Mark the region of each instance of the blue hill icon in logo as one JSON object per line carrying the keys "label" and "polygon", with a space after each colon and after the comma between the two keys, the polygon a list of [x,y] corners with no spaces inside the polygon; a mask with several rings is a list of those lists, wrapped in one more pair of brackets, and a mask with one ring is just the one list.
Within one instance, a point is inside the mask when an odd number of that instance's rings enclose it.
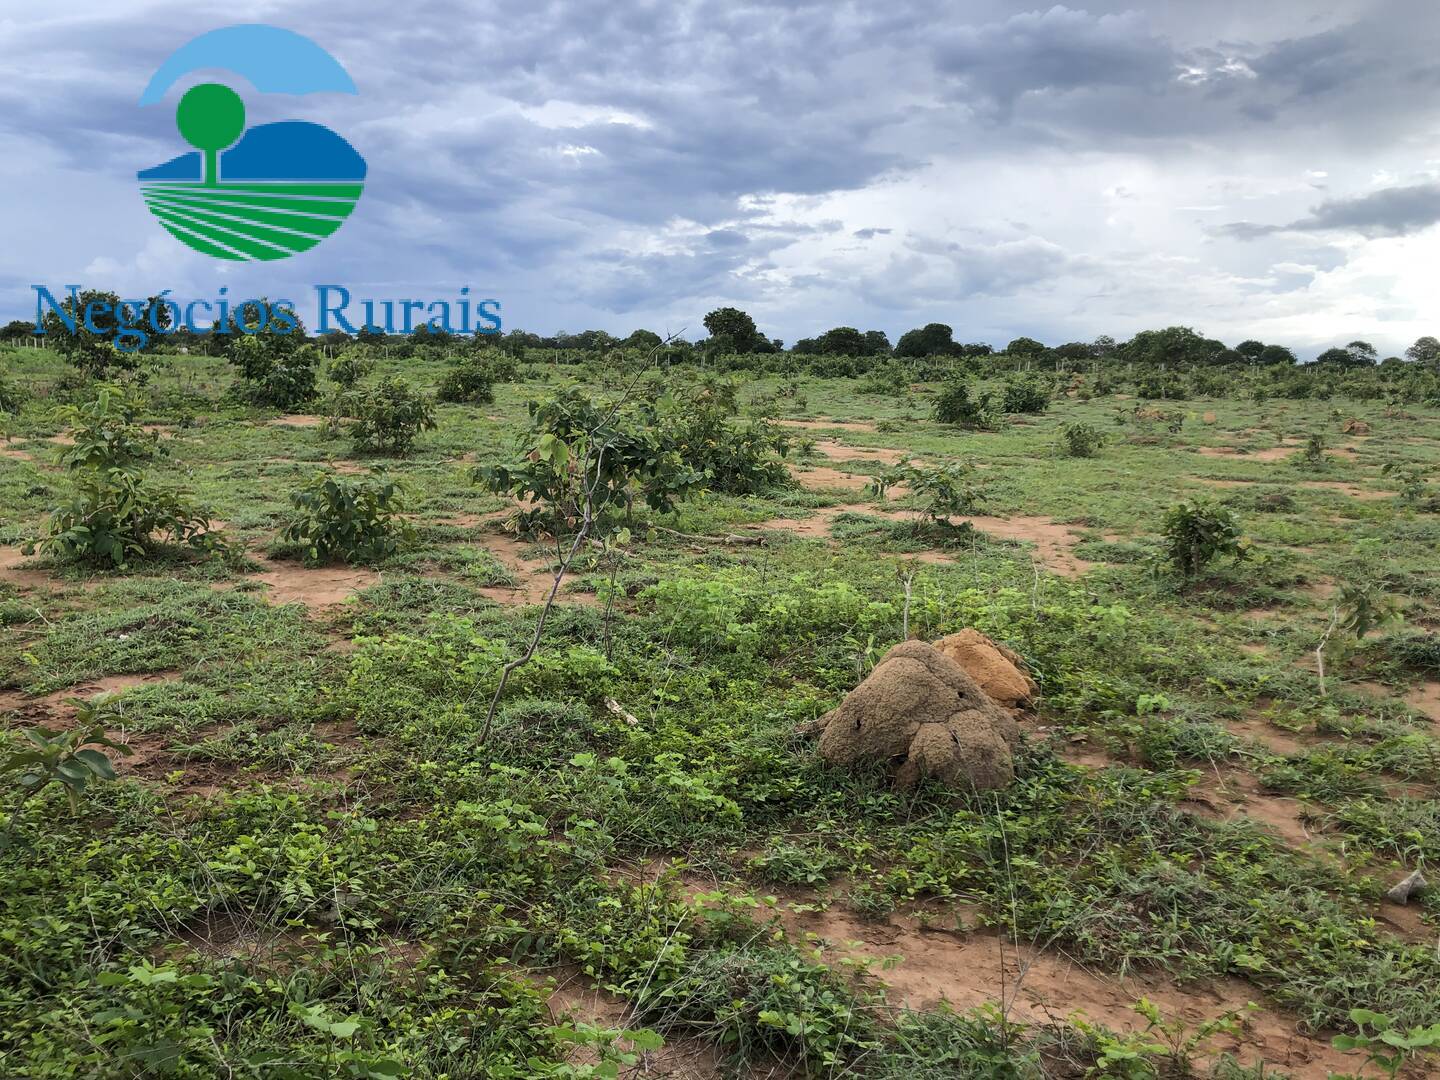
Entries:
{"label": "blue hill icon in logo", "polygon": [[[353,210],[363,191],[366,162],[344,138],[320,124],[288,120],[245,129],[245,103],[231,87],[205,82],[188,90],[179,102],[175,119],[181,135],[195,150],[138,173],[147,206],[170,233],[192,249],[225,260],[279,260],[311,249],[337,230]],[[181,48],[160,68],[142,96],[141,105],[157,103],[177,80],[194,70],[220,68],[236,72],[262,92],[304,94],[329,91],[355,94],[355,86],[338,62],[312,41],[290,31],[263,25],[247,25],[212,31]]]}

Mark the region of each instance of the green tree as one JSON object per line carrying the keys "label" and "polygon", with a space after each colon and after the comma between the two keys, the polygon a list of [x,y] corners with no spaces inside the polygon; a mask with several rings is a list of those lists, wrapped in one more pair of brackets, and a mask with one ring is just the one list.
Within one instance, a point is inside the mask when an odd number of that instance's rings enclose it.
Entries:
{"label": "green tree", "polygon": [[939,355],[952,355],[956,350],[952,328],[946,324],[931,323],[921,328],[908,331],[901,336],[895,347],[896,357],[921,358]]}
{"label": "green tree", "polygon": [[1440,340],[1432,336],[1422,336],[1405,352],[1406,359],[1419,363],[1433,365],[1440,361]]}
{"label": "green tree", "polygon": [[[139,359],[137,353],[120,351],[114,344],[120,325],[116,314],[121,302],[116,293],[87,290],[61,301],[60,308],[65,318],[53,311],[46,314],[42,322],[46,343],[87,377],[103,377],[113,371],[129,371],[138,367]],[[73,334],[66,324],[66,318],[76,324]]]}
{"label": "green tree", "polygon": [[1370,366],[1376,364],[1378,357],[1378,353],[1375,347],[1369,342],[1359,340],[1348,343],[1345,350],[1351,358],[1351,366]]}
{"label": "green tree", "polygon": [[634,331],[624,340],[623,344],[625,348],[648,352],[652,351],[663,344],[663,340],[660,335],[650,330],[641,328]]}
{"label": "green tree", "polygon": [[1006,347],[1004,352],[1013,356],[1026,356],[1035,357],[1044,355],[1047,350],[1045,345],[1034,339],[1022,336],[1011,341]]}
{"label": "green tree", "polygon": [[761,338],[755,323],[750,315],[734,307],[724,307],[713,310],[704,317],[704,325],[716,344],[738,353],[746,353],[754,351]]}
{"label": "green tree", "polygon": [[837,327],[823,333],[819,340],[820,351],[825,355],[858,356],[867,355],[865,340],[863,336],[857,329],[850,327]]}
{"label": "green tree", "polygon": [[889,355],[892,351],[890,342],[885,332],[877,330],[865,331],[863,337],[866,355],[879,356]]}
{"label": "green tree", "polygon": [[1175,326],[1152,331],[1141,331],[1122,349],[1125,359],[1144,364],[1174,366],[1211,363],[1226,349],[1223,343],[1205,338],[1189,327]]}

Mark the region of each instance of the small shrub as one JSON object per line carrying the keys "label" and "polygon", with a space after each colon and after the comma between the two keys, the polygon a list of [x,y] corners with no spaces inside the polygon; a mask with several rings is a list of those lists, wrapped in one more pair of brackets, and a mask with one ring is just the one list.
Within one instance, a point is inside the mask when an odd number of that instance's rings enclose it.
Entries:
{"label": "small shrub", "polygon": [[66,406],[57,411],[57,416],[67,425],[72,441],[60,454],[60,462],[72,471],[87,469],[99,470],[135,468],[154,459],[159,454],[159,438],[155,433],[147,431],[137,423],[142,407],[141,400],[121,387],[103,384],[94,388],[96,396],[83,404]]}
{"label": "small shrub", "polygon": [[987,391],[972,400],[969,384],[962,378],[951,378],[944,382],[936,399],[933,412],[934,419],[939,423],[959,426],[979,430],[992,430],[997,427],[999,418],[991,403],[991,395]]}
{"label": "small shrub", "polygon": [[340,407],[350,419],[348,430],[358,450],[384,452],[402,455],[410,450],[421,431],[435,429],[436,423],[432,405],[406,381],[389,375],[372,386],[361,388],[345,394]]}
{"label": "small shrub", "polygon": [[349,390],[373,371],[375,365],[373,359],[356,349],[346,349],[338,355],[328,368],[329,378],[344,390]]}
{"label": "small shrub", "polygon": [[494,401],[493,380],[488,364],[475,357],[465,357],[442,375],[437,391],[438,401],[453,403],[486,404]]}
{"label": "small shrub", "polygon": [[118,569],[125,569],[131,557],[151,551],[158,537],[203,551],[214,552],[224,549],[219,537],[209,530],[209,513],[191,504],[174,492],[152,489],[143,472],[131,468],[86,469],[74,474],[71,500],[52,511],[47,526],[48,536],[25,546],[27,555],[42,550],[74,561],[109,561]]}
{"label": "small shrub", "polygon": [[1300,463],[1307,468],[1322,468],[1329,464],[1330,459],[1326,452],[1326,443],[1325,436],[1320,432],[1313,432],[1308,436],[1305,446],[1300,455]]}
{"label": "small shrub", "polygon": [[[59,307],[75,324],[75,331],[71,331],[57,312],[47,313],[43,320],[45,343],[72,365],[82,381],[137,369],[141,358],[137,352],[117,349],[115,343],[122,333],[121,319],[115,313],[121,309],[121,298],[113,293],[88,290],[78,293],[78,299],[67,297]],[[124,313],[131,322],[136,312],[132,309]],[[86,318],[87,309],[93,317]]]}
{"label": "small shrub", "polygon": [[372,562],[391,556],[414,537],[414,530],[401,516],[404,494],[395,482],[372,477],[350,478],[321,474],[303,488],[291,494],[290,501],[296,513],[282,534],[284,540],[305,545],[311,560],[327,561],[337,557],[347,562]]}
{"label": "small shrub", "polygon": [[0,413],[17,414],[28,397],[22,389],[14,383],[8,380],[4,375],[0,373]]}
{"label": "small shrub", "polygon": [[1003,394],[1003,408],[1006,413],[1031,414],[1041,414],[1047,410],[1050,402],[1051,390],[1044,377],[1034,373],[1023,373],[1012,376],[1005,382]]}
{"label": "small shrub", "polygon": [[1105,443],[1105,436],[1099,429],[1090,424],[1082,422],[1067,423],[1061,430],[1060,446],[1063,453],[1067,456],[1081,458],[1092,458]]}
{"label": "small shrub", "polygon": [[484,366],[492,383],[511,383],[519,381],[521,377],[519,366],[514,358],[493,349],[484,349],[481,353],[485,360]]}
{"label": "small shrub", "polygon": [[242,396],[255,404],[291,411],[309,404],[317,395],[317,370],[321,354],[314,346],[295,347],[289,336],[267,332],[253,336],[242,335],[228,345],[227,352],[229,362],[238,369],[243,383],[239,391]]}
{"label": "small shrub", "polygon": [[985,495],[976,470],[966,462],[955,462],[945,466],[931,467],[901,462],[874,479],[867,490],[881,499],[886,497],[891,486],[907,485],[911,494],[922,501],[922,510],[930,526],[952,527],[949,517],[975,513],[983,504]]}
{"label": "small shrub", "polygon": [[1357,1035],[1337,1035],[1332,1040],[1333,1045],[1342,1051],[1359,1050],[1367,1054],[1367,1064],[1373,1064],[1394,1080],[1409,1062],[1440,1048],[1440,1022],[1424,1028],[1415,1028],[1405,1031],[1387,1015],[1356,1007],[1348,1015],[1357,1030]]}
{"label": "small shrub", "polygon": [[1163,532],[1166,542],[1166,556],[1173,568],[1183,577],[1197,577],[1215,558],[1226,556],[1243,559],[1248,549],[1240,529],[1238,518],[1231,510],[1203,500],[1176,504],[1165,515]]}
{"label": "small shrub", "polygon": [[158,437],[134,423],[140,403],[118,388],[102,385],[96,398],[84,405],[66,407],[61,414],[69,420],[74,443],[63,450],[60,460],[72,471],[70,500],[52,510],[45,538],[25,546],[27,555],[39,548],[68,559],[108,561],[123,570],[131,557],[146,554],[158,536],[202,550],[215,551],[224,548],[218,537],[208,531],[208,513],[174,493],[151,487],[143,466],[159,452]]}
{"label": "small shrub", "polygon": [[889,396],[902,396],[908,391],[911,381],[911,370],[904,364],[893,360],[873,368],[857,385],[859,393]]}
{"label": "small shrub", "polygon": [[116,774],[110,758],[97,747],[102,746],[127,756],[133,752],[130,747],[109,738],[106,729],[119,717],[111,694],[100,694],[88,700],[73,698],[68,701],[75,709],[76,726],[65,732],[38,726],[24,732],[34,749],[15,751],[0,763],[0,783],[13,784],[21,793],[22,800],[37,794],[52,782],[58,782],[64,787],[72,812],[78,812],[80,798],[92,780],[116,780]]}
{"label": "small shrub", "polygon": [[1399,485],[1398,498],[1401,503],[1408,506],[1418,506],[1428,495],[1428,485],[1425,470],[1416,466],[1403,466],[1391,461],[1382,467],[1382,473],[1397,478]]}

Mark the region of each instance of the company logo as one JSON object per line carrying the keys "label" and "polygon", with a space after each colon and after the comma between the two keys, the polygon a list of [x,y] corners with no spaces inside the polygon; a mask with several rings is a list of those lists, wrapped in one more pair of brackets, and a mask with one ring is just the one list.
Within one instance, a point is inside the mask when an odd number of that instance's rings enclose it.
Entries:
{"label": "company logo", "polygon": [[[194,150],[138,173],[147,206],[164,227],[186,246],[215,258],[234,261],[277,261],[309,250],[336,231],[353,210],[363,192],[366,162],[344,138],[322,125],[294,120],[247,127],[245,101],[232,87],[214,81],[192,86],[179,99],[175,117],[179,135]],[[359,93],[349,75],[336,59],[307,37],[272,26],[256,24],[222,28],[198,37],[175,52],[154,75],[139,101],[143,107],[161,103],[179,80],[196,71],[222,69],[240,77],[265,94]]]}

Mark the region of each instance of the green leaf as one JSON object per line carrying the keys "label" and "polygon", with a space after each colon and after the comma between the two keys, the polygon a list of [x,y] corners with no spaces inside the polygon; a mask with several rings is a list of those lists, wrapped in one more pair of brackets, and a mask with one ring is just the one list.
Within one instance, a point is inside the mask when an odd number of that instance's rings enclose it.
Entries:
{"label": "green leaf", "polygon": [[109,758],[98,750],[87,748],[75,752],[75,758],[87,765],[92,773],[104,780],[115,780],[117,775]]}

